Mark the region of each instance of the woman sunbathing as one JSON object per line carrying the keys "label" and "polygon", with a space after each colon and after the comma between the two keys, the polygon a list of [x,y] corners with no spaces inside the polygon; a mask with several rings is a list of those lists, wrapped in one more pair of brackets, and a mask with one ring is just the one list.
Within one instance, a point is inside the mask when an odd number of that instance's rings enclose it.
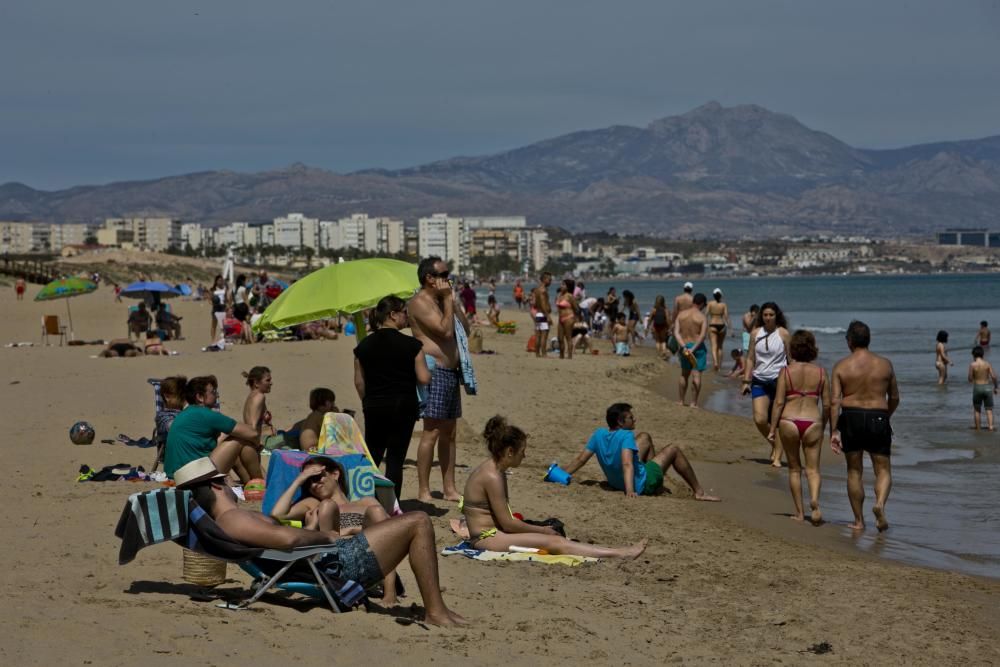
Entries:
{"label": "woman sunbathing", "polygon": [[514,517],[509,506],[506,472],[520,465],[525,456],[527,435],[520,429],[507,423],[506,419],[498,415],[489,420],[484,430],[483,436],[491,456],[473,471],[467,481],[460,506],[466,518],[471,537],[470,541],[475,548],[497,551],[509,551],[514,546],[540,549],[552,554],[564,554],[606,558],[619,558],[634,559],[644,551],[647,543],[645,539],[628,547],[612,548],[574,542],[562,537],[551,527],[528,524]]}
{"label": "woman sunbathing", "polygon": [[[304,528],[316,530],[338,532],[342,536],[354,535],[375,524],[386,520],[390,517],[374,497],[367,497],[354,501],[349,500],[345,472],[339,461],[326,457],[311,457],[304,462],[300,473],[276,502],[270,516],[280,521],[301,521]],[[394,571],[387,574],[383,582],[383,594],[382,603],[387,606],[396,604],[396,575]],[[304,496],[297,502],[292,504],[294,496],[301,487]]]}

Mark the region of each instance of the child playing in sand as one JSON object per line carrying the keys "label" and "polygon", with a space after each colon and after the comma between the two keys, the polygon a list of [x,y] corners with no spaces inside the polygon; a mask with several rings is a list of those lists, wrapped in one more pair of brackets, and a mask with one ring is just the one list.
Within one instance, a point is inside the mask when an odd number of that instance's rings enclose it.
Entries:
{"label": "child playing in sand", "polygon": [[248,372],[242,373],[251,391],[245,402],[243,414],[243,422],[254,426],[259,438],[276,434],[272,422],[272,417],[266,405],[266,394],[270,393],[272,386],[271,372],[267,367],[255,366]]}
{"label": "child playing in sand", "polygon": [[727,376],[734,379],[742,376],[745,370],[744,361],[742,350],[738,348],[734,348],[731,352],[731,357],[734,363],[733,367]]}
{"label": "child playing in sand", "polygon": [[613,347],[613,354],[620,356],[630,356],[630,351],[629,342],[630,334],[626,322],[626,317],[625,313],[619,313],[612,329],[611,340]]}
{"label": "child playing in sand", "polygon": [[978,431],[981,427],[981,410],[986,412],[988,431],[994,431],[994,419],[993,415],[994,397],[998,391],[998,378],[990,363],[984,359],[984,349],[980,344],[972,349],[973,360],[969,367],[968,374],[968,381],[973,384],[973,407],[974,429]]}
{"label": "child playing in sand", "polygon": [[460,505],[467,521],[471,544],[476,548],[497,551],[507,551],[516,546],[539,549],[552,554],[565,554],[596,557],[635,559],[645,550],[647,539],[623,548],[611,548],[571,541],[560,535],[550,526],[538,526],[526,523],[514,517],[510,509],[506,476],[507,471],[520,465],[525,456],[527,435],[520,429],[507,423],[506,418],[496,415],[487,422],[483,435],[491,456],[474,470],[468,478]]}

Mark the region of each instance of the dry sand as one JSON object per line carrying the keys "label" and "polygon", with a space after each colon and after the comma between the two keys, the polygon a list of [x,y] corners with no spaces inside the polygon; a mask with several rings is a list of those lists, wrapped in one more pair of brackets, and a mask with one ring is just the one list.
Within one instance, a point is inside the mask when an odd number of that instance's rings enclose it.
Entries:
{"label": "dry sand", "polygon": [[[316,603],[293,604],[271,595],[250,611],[232,612],[190,598],[197,590],[181,580],[181,550],[172,544],[145,549],[130,565],[119,567],[113,529],[127,494],[154,487],[147,483],[76,483],[77,468],[125,462],[149,466],[152,452],[111,445],[73,446],[66,429],[79,418],[93,422],[100,438],[149,435],[153,406],[146,378],[174,373],[218,375],[225,413],[239,415],[246,392],[238,372],[258,363],[272,368],[275,384],[268,403],[279,426],[305,415],[307,390],[324,384],[336,390],[342,407],[359,407],[352,385],[350,340],[244,346],[216,355],[196,351],[207,342],[210,317],[207,303],[177,301],[188,339],[171,345],[180,356],[130,359],[93,359],[99,347],[0,348],[6,479],[0,490],[9,521],[0,552],[4,580],[0,632],[0,664],[212,664],[369,664],[380,660],[421,664],[516,664],[553,661],[598,664],[723,663],[987,664],[1000,662],[997,645],[1000,582],[887,562],[843,548],[839,527],[792,524],[787,496],[752,483],[773,472],[753,460],[766,452],[749,420],[681,408],[650,387],[674,370],[646,353],[622,360],[603,353],[571,361],[537,360],[523,351],[527,316],[517,337],[485,334],[485,346],[498,354],[476,358],[482,395],[466,400],[460,434],[459,483],[486,454],[475,433],[498,411],[532,434],[526,460],[510,479],[513,508],[530,517],[559,516],[577,539],[619,545],[649,536],[650,549],[634,563],[604,562],[575,569],[526,563],[478,563],[453,556],[440,561],[447,603],[474,622],[467,630],[441,630],[399,625],[391,614],[356,612],[336,617]],[[720,505],[695,502],[673,481],[671,495],[630,500],[602,488],[595,461],[566,488],[540,481],[551,460],[568,461],[601,422],[604,408],[616,399],[635,404],[640,429],[652,431],[657,444],[679,443],[691,454],[704,485],[726,499]],[[126,309],[104,288],[72,302],[77,339],[121,337]],[[41,314],[65,314],[64,303],[15,303],[10,288],[0,295],[0,342],[38,340]],[[440,500],[431,509],[440,547],[455,542],[446,522],[457,515],[454,505]],[[244,590],[250,579],[231,566],[225,590]],[[415,492],[415,469],[407,467],[405,498]],[[825,641],[833,647],[828,655],[814,656],[808,650]],[[420,602],[406,566],[401,569],[412,590],[408,602]]]}

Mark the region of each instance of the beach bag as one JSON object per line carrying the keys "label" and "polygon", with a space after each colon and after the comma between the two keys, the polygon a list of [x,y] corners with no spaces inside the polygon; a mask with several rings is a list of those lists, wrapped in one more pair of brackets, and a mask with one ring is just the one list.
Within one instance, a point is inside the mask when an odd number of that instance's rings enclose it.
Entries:
{"label": "beach bag", "polygon": [[468,345],[469,352],[473,354],[480,354],[483,350],[483,335],[480,329],[476,328],[469,334]]}
{"label": "beach bag", "polygon": [[526,351],[531,352],[535,352],[537,344],[536,337],[533,333],[528,339],[526,347]]}

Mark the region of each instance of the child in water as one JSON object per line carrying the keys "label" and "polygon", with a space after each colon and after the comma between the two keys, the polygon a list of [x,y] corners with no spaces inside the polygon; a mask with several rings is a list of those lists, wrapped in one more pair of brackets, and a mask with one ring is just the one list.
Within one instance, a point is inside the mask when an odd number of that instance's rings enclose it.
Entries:
{"label": "child in water", "polygon": [[491,456],[469,475],[459,507],[466,517],[472,547],[495,551],[509,551],[514,546],[543,550],[551,554],[565,554],[604,558],[634,559],[644,551],[647,543],[645,539],[628,547],[612,548],[572,541],[560,535],[550,526],[536,526],[515,518],[510,509],[506,471],[520,466],[526,454],[527,435],[518,427],[508,424],[504,417],[496,415],[487,422],[483,436]]}

